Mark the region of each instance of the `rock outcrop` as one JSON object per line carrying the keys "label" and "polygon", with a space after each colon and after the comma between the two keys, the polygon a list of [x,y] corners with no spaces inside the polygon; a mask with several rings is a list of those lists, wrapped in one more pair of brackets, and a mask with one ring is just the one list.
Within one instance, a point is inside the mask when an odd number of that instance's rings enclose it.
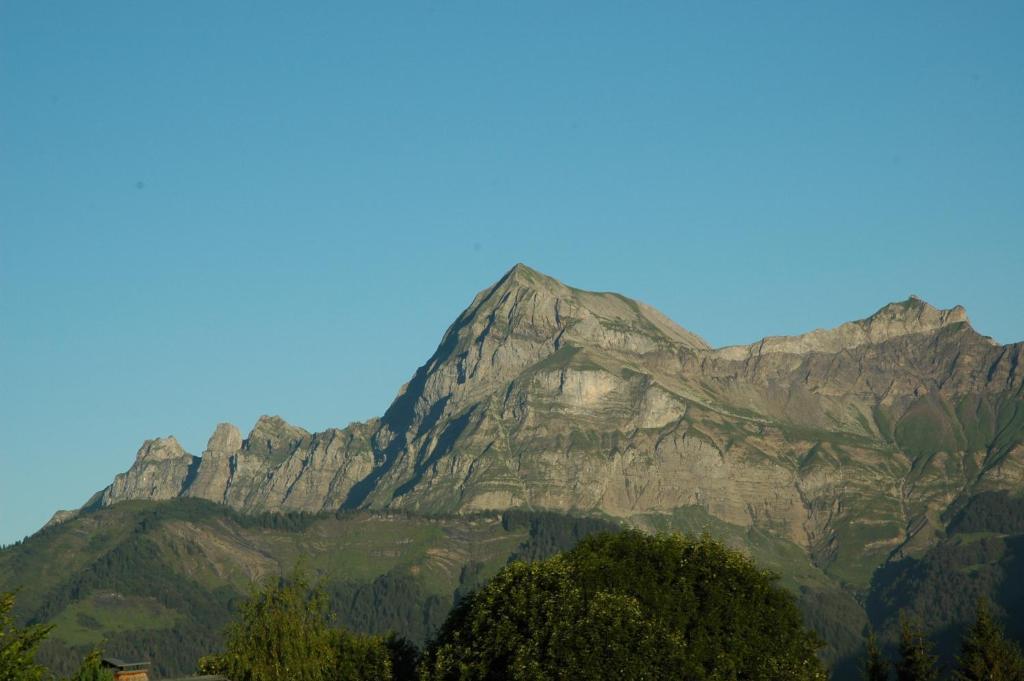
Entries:
{"label": "rock outcrop", "polygon": [[695,506],[728,523],[773,533],[803,546],[815,561],[851,583],[859,583],[886,557],[925,549],[943,532],[945,512],[979,489],[1018,489],[1024,480],[1024,344],[1002,346],[974,331],[962,307],[941,311],[916,298],[888,305],[866,319],[794,337],[772,337],[747,346],[716,349],[646,305],[612,293],[581,292],[519,264],[493,286],[480,293],[447,331],[433,356],[414,374],[382,418],[313,434],[275,417],[262,417],[244,440],[236,427],[220,423],[200,459],[185,453],[173,438],[145,442],[132,468],[103,492],[102,504],[135,498],[201,497],[248,511],[365,508],[450,513],[518,507],[604,514],[636,520]]}
{"label": "rock outcrop", "polygon": [[340,507],[351,488],[372,472],[374,457],[369,438],[377,426],[377,420],[366,424],[353,424],[344,430],[330,429],[322,433],[313,434],[289,424],[278,416],[262,416],[244,441],[235,425],[223,423],[218,425],[204,452],[194,480],[185,490],[184,495],[225,503],[241,510],[288,510],[321,511]]}
{"label": "rock outcrop", "polygon": [[203,498],[226,504],[228,488],[230,487],[236,465],[234,459],[241,450],[243,441],[239,429],[234,425],[227,423],[219,423],[209,440],[194,481],[186,491],[187,495]]}
{"label": "rock outcrop", "polygon": [[138,451],[133,466],[126,472],[116,476],[111,486],[104,491],[101,502],[104,506],[125,499],[165,500],[181,496],[187,489],[198,466],[200,459],[187,453],[173,436],[145,441]]}
{"label": "rock outcrop", "polygon": [[[905,301],[888,304],[867,319],[846,323],[834,329],[820,329],[794,337],[769,337],[748,346],[731,346],[715,351],[717,356],[737,360],[746,360],[753,357],[776,353],[796,354],[821,353],[833,354],[854,349],[864,345],[884,343],[900,337],[932,333],[954,324],[970,324],[964,307],[957,306],[949,310],[938,310],[914,295]],[[990,339],[986,339],[992,345],[997,345]]]}

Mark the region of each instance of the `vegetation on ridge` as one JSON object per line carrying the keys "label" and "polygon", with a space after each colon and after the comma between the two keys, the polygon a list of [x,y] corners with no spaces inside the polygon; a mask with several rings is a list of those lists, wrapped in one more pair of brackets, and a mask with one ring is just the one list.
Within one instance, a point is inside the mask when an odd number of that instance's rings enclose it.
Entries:
{"label": "vegetation on ridge", "polygon": [[535,564],[512,564],[454,609],[435,641],[427,649],[421,673],[426,680],[521,679],[749,679],[753,681],[825,679],[827,675],[814,653],[821,643],[803,624],[792,595],[773,584],[776,577],[756,567],[749,559],[707,537],[695,539],[627,531],[616,534],[591,535],[570,552]]}

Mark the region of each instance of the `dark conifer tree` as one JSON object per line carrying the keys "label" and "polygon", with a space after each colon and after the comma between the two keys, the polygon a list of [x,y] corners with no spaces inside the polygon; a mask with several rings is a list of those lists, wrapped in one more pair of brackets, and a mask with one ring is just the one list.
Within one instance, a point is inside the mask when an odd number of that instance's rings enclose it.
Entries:
{"label": "dark conifer tree", "polygon": [[15,602],[15,594],[11,592],[0,593],[0,681],[40,681],[48,676],[45,668],[35,662],[35,654],[40,644],[52,629],[52,625],[38,625],[22,628],[15,625],[13,610]]}
{"label": "dark conifer tree", "polygon": [[901,615],[900,620],[900,641],[899,645],[900,659],[896,667],[898,681],[938,681],[937,657],[933,652],[932,644],[927,638],[919,623],[911,621],[908,617]]}
{"label": "dark conifer tree", "polygon": [[890,662],[884,658],[878,646],[876,635],[873,630],[869,630],[866,640],[866,657],[863,670],[863,677],[864,681],[889,681]]}
{"label": "dark conifer tree", "polygon": [[992,617],[986,600],[982,599],[978,604],[976,621],[965,634],[962,644],[961,653],[957,658],[958,668],[954,673],[954,680],[959,681],[1024,681],[1024,657],[1016,644],[1006,639],[1000,626]]}

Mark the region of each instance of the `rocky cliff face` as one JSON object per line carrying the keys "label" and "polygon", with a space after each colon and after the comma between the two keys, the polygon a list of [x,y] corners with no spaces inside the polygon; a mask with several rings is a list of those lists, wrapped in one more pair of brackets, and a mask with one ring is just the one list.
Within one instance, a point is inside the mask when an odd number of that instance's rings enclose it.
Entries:
{"label": "rocky cliff face", "polygon": [[579,291],[518,264],[492,287],[480,293],[446,333],[433,356],[414,375],[381,419],[313,434],[273,417],[262,417],[246,438],[229,423],[218,426],[200,460],[184,452],[173,438],[146,442],[131,469],[102,493],[102,504],[135,498],[202,497],[249,511],[276,509],[396,508],[435,513],[518,507],[602,513],[635,521],[694,505],[727,522],[776,534],[803,546],[817,562],[845,580],[860,584],[885,557],[928,547],[943,532],[945,513],[977,490],[1019,488],[1024,482],[1024,344],[1002,346],[974,332],[963,309],[938,310],[915,298],[886,306],[867,319],[794,337],[767,338],[753,345],[715,349],[648,306],[615,294]]}
{"label": "rocky cliff face", "polygon": [[227,504],[242,510],[300,510],[313,512],[338,508],[353,485],[372,473],[374,457],[368,440],[377,423],[353,424],[344,430],[334,429],[314,434],[288,424],[279,416],[263,416],[244,440],[236,426],[224,423],[218,425],[204,452],[194,480],[183,492],[183,496],[191,496]]}
{"label": "rocky cliff face", "polygon": [[184,451],[178,442],[173,436],[145,441],[137,453],[135,463],[127,472],[117,475],[113,483],[102,493],[101,504],[106,505],[125,499],[165,500],[180,496],[189,485],[200,460]]}

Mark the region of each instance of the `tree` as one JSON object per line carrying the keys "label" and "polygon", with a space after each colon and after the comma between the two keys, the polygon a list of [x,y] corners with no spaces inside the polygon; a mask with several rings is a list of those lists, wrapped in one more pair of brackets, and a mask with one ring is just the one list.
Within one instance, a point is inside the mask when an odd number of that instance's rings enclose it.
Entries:
{"label": "tree", "polygon": [[820,645],[815,635],[804,628],[792,596],[777,586],[775,576],[756,567],[749,559],[708,538],[686,539],[677,535],[650,536],[636,531],[590,536],[569,553],[532,564],[513,563],[456,607],[425,654],[420,673],[426,680],[457,679],[680,679],[709,680],[742,678],[754,681],[808,681],[827,677],[814,652]]}
{"label": "tree", "polygon": [[197,672],[201,675],[226,675],[228,672],[228,660],[227,655],[211,654],[200,657],[197,663]]}
{"label": "tree", "polygon": [[965,634],[962,643],[961,653],[957,658],[958,668],[954,673],[954,680],[959,681],[1024,681],[1024,659],[1018,646],[1005,638],[1001,628],[991,615],[987,601],[983,599],[978,603],[976,621]]}
{"label": "tree", "polygon": [[888,681],[889,677],[890,663],[882,655],[878,645],[876,636],[873,630],[869,630],[866,639],[866,657],[863,672],[863,677],[864,681]]}
{"label": "tree", "polygon": [[420,656],[420,652],[416,645],[404,637],[391,633],[384,637],[383,644],[387,648],[391,664],[393,678],[397,681],[413,681],[417,678],[417,668]]}
{"label": "tree", "polygon": [[932,646],[919,623],[913,621],[901,613],[900,620],[900,640],[899,645],[900,659],[897,665],[897,681],[935,681],[939,678],[936,664],[937,656],[933,654]]}
{"label": "tree", "polygon": [[339,680],[364,680],[383,681],[392,678],[392,667],[389,651],[380,637],[358,634],[338,629],[335,633],[335,658],[331,672],[331,678]]}
{"label": "tree", "polygon": [[408,664],[408,655],[415,659],[415,647],[397,638],[391,643],[379,636],[361,635],[330,626],[332,617],[322,587],[311,584],[303,572],[297,570],[285,579],[268,581],[241,606],[239,618],[227,628],[227,651],[222,655],[208,655],[198,661],[198,670],[205,674],[223,674],[235,681],[385,681],[392,678],[392,659]]}
{"label": "tree", "polygon": [[229,625],[226,633],[227,649],[219,665],[233,681],[328,681],[335,654],[335,643],[329,627],[329,616],[322,590],[312,586],[301,571],[296,570],[287,579],[268,581],[241,606],[239,619]]}
{"label": "tree", "polygon": [[35,655],[39,645],[46,637],[53,626],[38,625],[20,628],[15,625],[12,613],[15,602],[15,594],[11,592],[0,593],[0,681],[38,681],[46,676],[45,668],[35,663]]}
{"label": "tree", "polygon": [[78,671],[73,675],[69,681],[113,681],[114,677],[112,672],[108,669],[103,668],[102,663],[102,656],[100,650],[92,650],[83,661]]}

